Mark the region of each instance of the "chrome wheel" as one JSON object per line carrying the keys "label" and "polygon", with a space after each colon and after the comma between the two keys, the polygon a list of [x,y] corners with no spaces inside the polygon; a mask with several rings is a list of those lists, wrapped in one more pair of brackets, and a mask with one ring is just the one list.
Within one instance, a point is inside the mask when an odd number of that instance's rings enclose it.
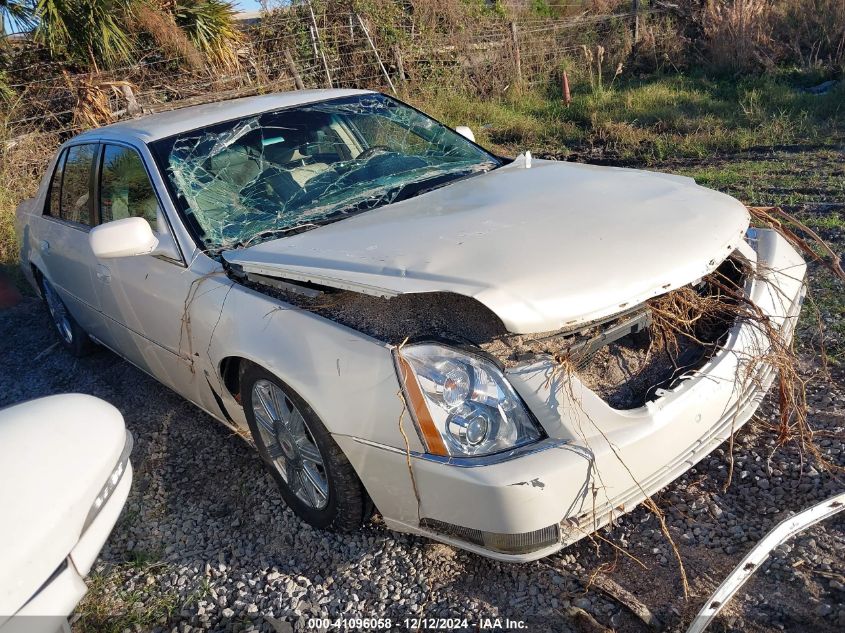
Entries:
{"label": "chrome wheel", "polygon": [[73,336],[69,314],[66,307],[50,283],[45,278],[43,281],[43,288],[46,302],[51,316],[59,334],[66,343],[70,344],[73,340]]}
{"label": "chrome wheel", "polygon": [[329,485],[322,455],[300,412],[279,386],[265,379],[258,379],[252,388],[252,404],[258,429],[273,464],[291,491],[306,505],[315,509],[322,509],[328,504]]}

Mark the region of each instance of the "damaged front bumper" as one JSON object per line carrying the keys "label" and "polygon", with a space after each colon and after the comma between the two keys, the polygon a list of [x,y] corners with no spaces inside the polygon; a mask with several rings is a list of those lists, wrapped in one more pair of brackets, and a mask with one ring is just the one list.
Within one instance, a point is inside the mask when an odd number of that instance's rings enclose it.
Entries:
{"label": "damaged front bumper", "polygon": [[[628,511],[684,473],[723,442],[753,415],[776,376],[773,367],[758,361],[772,345],[760,328],[742,320],[731,327],[724,345],[706,364],[642,407],[630,410],[615,410],[572,375],[559,376],[551,359],[508,369],[506,375],[544,429],[549,439],[519,452],[477,459],[451,460],[391,448],[354,438],[338,438],[353,463],[365,464],[370,475],[386,483],[372,496],[390,528],[420,534],[501,560],[528,561],[544,557],[584,537]],[[783,340],[791,339],[804,295],[805,262],[777,232],[761,229],[737,250],[755,272],[746,280],[745,294],[780,331]],[[408,490],[408,480],[396,473],[407,472],[410,457],[415,490]]]}

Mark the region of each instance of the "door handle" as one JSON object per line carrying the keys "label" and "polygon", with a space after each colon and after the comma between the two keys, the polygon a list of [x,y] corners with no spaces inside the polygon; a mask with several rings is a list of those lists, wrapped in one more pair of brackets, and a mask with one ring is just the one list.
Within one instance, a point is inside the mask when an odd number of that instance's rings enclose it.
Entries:
{"label": "door handle", "polygon": [[111,276],[109,268],[103,265],[98,265],[96,271],[96,275],[97,279],[104,283],[109,283]]}
{"label": "door handle", "polygon": [[50,245],[48,241],[46,240],[41,240],[39,244],[40,249],[44,254],[49,253],[50,249]]}

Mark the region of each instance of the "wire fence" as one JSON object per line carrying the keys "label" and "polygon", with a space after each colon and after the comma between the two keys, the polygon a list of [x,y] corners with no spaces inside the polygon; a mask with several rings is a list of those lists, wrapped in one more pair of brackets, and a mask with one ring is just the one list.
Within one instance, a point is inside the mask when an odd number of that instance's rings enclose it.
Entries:
{"label": "wire fence", "polygon": [[[638,43],[633,41],[633,21],[656,24],[666,8],[654,7],[640,9],[636,0],[628,8],[598,15],[576,2],[549,3],[557,14],[542,18],[524,10],[524,3],[514,0],[503,3],[506,12],[474,17],[457,26],[437,15],[427,20],[407,11],[390,21],[349,11],[338,11],[303,4],[273,11],[245,29],[235,62],[226,67],[190,67],[179,53],[154,45],[135,51],[135,63],[99,71],[75,72],[55,62],[32,42],[20,41],[4,72],[11,95],[4,115],[7,140],[41,134],[50,147],[80,130],[136,116],[200,103],[283,90],[337,87],[371,88],[406,95],[435,86],[455,85],[483,96],[501,95],[517,86],[558,85],[561,69],[574,63],[596,63],[588,49],[602,47],[599,63],[615,69]],[[647,41],[656,60],[672,39],[653,34]]]}

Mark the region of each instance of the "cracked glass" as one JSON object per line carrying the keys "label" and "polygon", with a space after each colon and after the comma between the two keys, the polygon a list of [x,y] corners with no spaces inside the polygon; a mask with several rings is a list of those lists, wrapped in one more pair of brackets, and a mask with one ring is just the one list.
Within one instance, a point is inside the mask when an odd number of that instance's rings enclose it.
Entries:
{"label": "cracked glass", "polygon": [[364,94],[273,111],[188,132],[156,142],[152,146],[180,211],[211,252],[241,248],[309,229],[432,190],[453,181],[498,167],[501,161],[452,130],[416,110],[382,94]]}

